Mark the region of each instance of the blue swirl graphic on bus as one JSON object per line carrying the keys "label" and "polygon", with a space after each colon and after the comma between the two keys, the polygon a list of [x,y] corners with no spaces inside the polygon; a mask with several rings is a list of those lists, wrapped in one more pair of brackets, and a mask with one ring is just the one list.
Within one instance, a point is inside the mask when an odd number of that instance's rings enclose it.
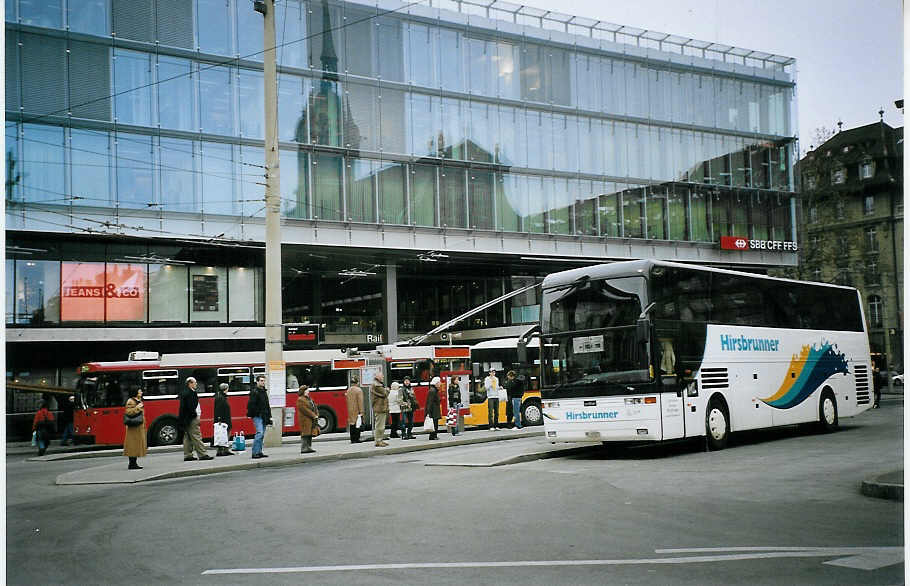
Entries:
{"label": "blue swirl graphic on bus", "polygon": [[769,397],[760,399],[769,406],[781,409],[788,409],[800,404],[816,390],[822,383],[835,374],[840,373],[847,374],[849,370],[845,354],[838,352],[832,344],[825,342],[820,345],[803,346],[800,354],[792,357],[785,379],[776,393]]}

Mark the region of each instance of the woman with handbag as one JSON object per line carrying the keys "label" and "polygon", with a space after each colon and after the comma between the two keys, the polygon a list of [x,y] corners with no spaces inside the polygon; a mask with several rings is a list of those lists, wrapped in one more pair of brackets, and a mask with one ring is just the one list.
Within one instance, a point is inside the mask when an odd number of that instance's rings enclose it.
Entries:
{"label": "woman with handbag", "polygon": [[426,417],[424,427],[428,427],[426,420],[431,420],[432,424],[432,430],[429,436],[429,440],[438,440],[438,420],[441,415],[439,388],[442,380],[437,376],[430,381],[425,410]]}
{"label": "woman with handbag", "polygon": [[318,411],[315,404],[309,395],[310,393],[307,385],[301,385],[298,391],[299,397],[296,405],[298,420],[300,428],[301,446],[301,453],[313,453],[316,451],[312,447],[312,438],[319,434],[318,419]]}
{"label": "woman with handbag", "polygon": [[216,456],[228,456],[235,455],[230,451],[229,432],[232,426],[232,420],[230,407],[226,393],[229,387],[228,383],[220,383],[219,387],[216,391],[214,401],[214,412],[213,443],[217,450]]}
{"label": "woman with handbag", "polygon": [[132,389],[130,398],[126,401],[124,416],[125,434],[123,455],[129,458],[128,470],[142,469],[137,462],[137,458],[146,456],[147,452],[146,425],[144,418],[144,405],[142,401],[142,390],[137,386]]}
{"label": "woman with handbag", "polygon": [[54,416],[49,409],[49,404],[47,400],[42,400],[33,420],[33,425],[32,427],[35,440],[38,450],[38,455],[42,457],[45,453],[50,441],[50,436],[54,423]]}

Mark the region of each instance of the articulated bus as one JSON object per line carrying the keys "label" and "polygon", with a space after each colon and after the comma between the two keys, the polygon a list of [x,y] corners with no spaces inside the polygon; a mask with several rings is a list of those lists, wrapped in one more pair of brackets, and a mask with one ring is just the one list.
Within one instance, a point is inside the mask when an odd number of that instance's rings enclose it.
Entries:
{"label": "articulated bus", "polygon": [[544,432],[550,442],[648,442],[705,436],[709,449],[725,448],[731,432],[816,421],[823,430],[836,429],[840,417],[852,417],[872,407],[870,350],[859,292],[853,288],[781,279],[734,271],[643,259],[582,268],[549,275],[543,282],[541,322]]}
{"label": "articulated bus", "polygon": [[[150,445],[176,444],[181,441],[177,425],[178,397],[187,377],[195,377],[199,382],[198,393],[202,410],[201,427],[203,438],[213,437],[214,392],[221,382],[229,385],[227,394],[232,416],[232,432],[255,433],[251,420],[245,416],[249,393],[258,374],[265,374],[264,352],[234,352],[171,354],[159,355],[155,352],[133,352],[127,362],[88,362],[80,367],[76,390],[79,406],[74,415],[74,434],[78,442],[105,445],[121,445],[124,437],[123,412],[129,389],[139,386],[143,390]],[[286,374],[285,412],[282,427],[283,434],[300,432],[295,412],[298,385],[305,384],[312,388],[311,395],[318,408],[320,430],[327,433],[348,426],[345,393],[352,376],[356,374],[363,380],[367,372],[383,367],[386,382],[411,376],[419,404],[425,405],[429,379],[441,369],[461,369],[467,367],[470,354],[468,347],[434,346],[398,347],[386,346],[376,351],[354,353],[333,349],[284,351]],[[361,385],[365,393],[366,420],[370,422],[368,385]],[[423,407],[415,415],[422,421]]]}

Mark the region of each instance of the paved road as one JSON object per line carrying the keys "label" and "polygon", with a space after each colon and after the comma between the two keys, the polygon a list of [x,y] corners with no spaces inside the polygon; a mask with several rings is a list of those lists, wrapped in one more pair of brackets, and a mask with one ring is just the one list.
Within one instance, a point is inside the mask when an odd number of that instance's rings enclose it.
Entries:
{"label": "paved road", "polygon": [[318,463],[123,486],[54,486],[56,475],[87,465],[87,461],[29,462],[18,456],[7,459],[7,579],[11,584],[92,583],[296,584],[314,580],[322,584],[705,584],[895,584],[903,582],[903,503],[860,495],[862,479],[902,467],[902,402],[892,402],[843,424],[843,431],[824,436],[791,428],[736,437],[728,450],[706,454],[693,445],[611,451],[593,449],[558,458],[494,466],[550,445],[537,438],[348,461]]}

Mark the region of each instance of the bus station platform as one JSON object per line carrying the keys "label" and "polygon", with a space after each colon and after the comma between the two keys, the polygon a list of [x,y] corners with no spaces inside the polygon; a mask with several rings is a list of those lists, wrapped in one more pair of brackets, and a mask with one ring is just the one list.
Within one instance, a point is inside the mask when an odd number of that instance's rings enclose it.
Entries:
{"label": "bus station platform", "polygon": [[[543,437],[543,426],[490,431],[486,429],[468,430],[455,436],[440,429],[438,440],[430,441],[426,432],[415,432],[416,440],[386,439],[387,447],[376,447],[370,432],[363,434],[359,443],[351,444],[347,433],[337,433],[314,438],[313,446],[315,453],[301,454],[299,436],[284,437],[281,447],[263,448],[269,458],[251,459],[252,438],[247,438],[246,449],[231,456],[216,457],[205,461],[184,461],[182,446],[151,447],[147,456],[138,460],[141,470],[127,470],[127,458],[122,456],[122,448],[76,452],[66,451],[28,458],[28,462],[48,462],[76,459],[106,458],[109,462],[58,475],[56,485],[123,484],[196,476],[243,470],[300,465],[310,462],[325,462],[413,452],[449,447],[501,441],[530,437]],[[215,450],[209,447],[209,455],[214,456]]]}

